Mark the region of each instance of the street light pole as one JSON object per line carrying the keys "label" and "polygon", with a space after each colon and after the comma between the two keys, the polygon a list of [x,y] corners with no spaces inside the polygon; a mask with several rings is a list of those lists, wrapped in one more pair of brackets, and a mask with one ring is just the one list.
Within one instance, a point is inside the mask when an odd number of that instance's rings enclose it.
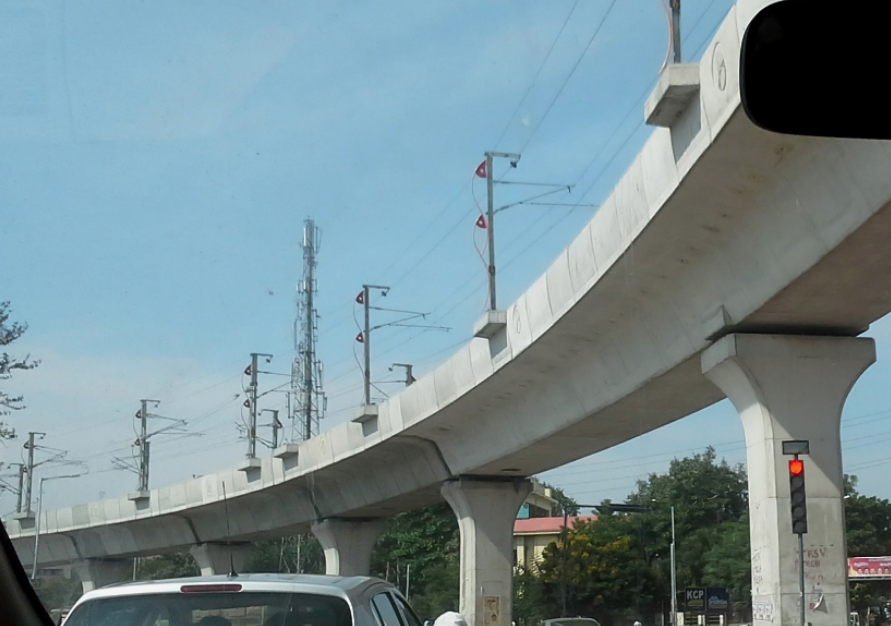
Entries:
{"label": "street light pole", "polygon": [[671,575],[671,617],[670,622],[672,626],[677,626],[677,591],[676,568],[676,546],[675,523],[675,510],[673,505],[671,508],[671,531],[672,537],[670,549]]}
{"label": "street light pole", "polygon": [[69,478],[75,478],[81,476],[81,474],[75,475],[64,475],[45,477],[41,477],[39,481],[38,490],[34,547],[34,551],[32,569],[30,578],[33,582],[36,578],[41,520],[41,516],[43,496],[43,485],[45,481],[49,480]]}

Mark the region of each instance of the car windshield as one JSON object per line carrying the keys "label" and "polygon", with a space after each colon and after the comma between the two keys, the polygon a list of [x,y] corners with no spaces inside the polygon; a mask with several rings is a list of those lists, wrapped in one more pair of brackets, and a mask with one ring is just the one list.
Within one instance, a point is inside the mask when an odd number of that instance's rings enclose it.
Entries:
{"label": "car windshield", "polygon": [[352,620],[347,603],[342,599],[329,596],[275,592],[243,592],[239,593],[170,593],[100,598],[86,601],[75,609],[65,622],[65,626],[351,626]]}

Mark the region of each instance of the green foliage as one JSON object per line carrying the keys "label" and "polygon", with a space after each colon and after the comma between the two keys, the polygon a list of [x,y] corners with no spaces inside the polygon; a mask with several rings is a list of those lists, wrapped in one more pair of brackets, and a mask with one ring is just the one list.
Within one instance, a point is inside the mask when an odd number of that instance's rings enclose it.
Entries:
{"label": "green foliage", "polygon": [[[21,324],[16,322],[8,323],[10,315],[9,301],[0,302],[0,347],[6,347],[22,336],[27,329],[27,324]],[[32,369],[38,365],[39,361],[30,360],[29,354],[23,357],[17,357],[4,351],[0,355],[0,380],[7,380],[11,378],[14,371]],[[12,396],[0,389],[0,416],[8,415],[12,412],[25,408],[22,395]],[[0,420],[0,440],[15,438],[15,431],[7,427],[5,423]]]}
{"label": "green foliage", "polygon": [[[708,448],[705,452],[681,459],[673,459],[666,474],[651,474],[646,481],[638,481],[637,491],[628,498],[629,503],[653,507],[652,514],[638,516],[637,524],[646,535],[654,555],[658,554],[663,574],[668,574],[668,561],[671,539],[671,507],[675,508],[676,544],[678,588],[704,585],[706,578],[707,559],[702,558],[723,541],[724,534],[748,515],[747,476],[742,466],[730,467],[724,459],[718,462],[714,449]],[[746,555],[745,560],[734,565],[748,571],[750,558]],[[734,587],[743,582],[729,580],[718,586]],[[747,598],[750,583],[746,582],[745,590]],[[743,578],[748,581],[751,577],[747,572]]]}
{"label": "green foliage", "polygon": [[716,528],[717,532],[709,550],[704,556],[703,581],[704,586],[726,587],[729,592],[731,607],[737,614],[746,614],[751,607],[750,591],[751,587],[751,569],[750,534],[748,516],[740,520],[722,523]]}
{"label": "green foliage", "polygon": [[433,620],[444,612],[458,610],[458,601],[460,578],[459,558],[455,556],[433,566],[421,576],[417,575],[412,567],[410,598],[410,603],[421,618]]}
{"label": "green foliage", "polygon": [[[519,608],[530,613],[533,624],[543,611],[549,618],[563,614],[594,616],[603,624],[624,623],[660,612],[670,606],[670,577],[671,509],[675,508],[678,588],[709,585],[727,587],[735,606],[744,613],[750,602],[750,565],[748,527],[747,479],[743,469],[718,460],[712,448],[703,453],[672,461],[666,474],[650,474],[647,480],[638,482],[637,490],[626,499],[628,503],[651,508],[649,513],[610,514],[606,505],[595,522],[577,524],[564,538],[546,548],[537,579],[524,574],[518,578],[523,590]],[[527,607],[534,602],[544,608]],[[564,587],[566,596],[565,613],[563,606]]]}
{"label": "green foliage", "polygon": [[457,521],[454,514],[446,504],[439,504],[397,515],[390,519],[388,528],[378,542],[372,556],[372,573],[396,584],[404,591],[406,587],[406,573],[410,571],[410,602],[423,619],[433,619],[446,610],[456,610],[458,605],[459,577],[459,551],[460,541]]}
{"label": "green foliage", "polygon": [[325,572],[324,553],[319,543],[312,534],[301,534],[278,539],[254,542],[246,569],[247,572],[300,573],[320,574]]}
{"label": "green foliage", "polygon": [[[577,522],[562,540],[546,547],[539,569],[540,580],[544,585],[545,597],[554,600],[559,598],[560,614],[590,616],[607,623],[627,614],[639,614],[651,611],[654,599],[652,594],[655,587],[654,572],[646,559],[640,558],[642,546],[636,533],[634,519],[623,516],[606,516],[595,522]],[[562,608],[564,592],[566,611]]]}
{"label": "green foliage", "polygon": [[[857,476],[845,475],[845,510],[847,547],[849,556],[885,556],[891,554],[891,502],[886,499],[860,495],[857,489]],[[851,588],[851,608],[865,614],[868,607],[880,605],[891,599],[891,581],[865,581],[855,583]]]}
{"label": "green foliage", "polygon": [[534,626],[543,620],[559,614],[560,610],[559,598],[553,596],[554,585],[545,585],[540,578],[537,565],[531,569],[521,568],[515,573],[513,580],[513,617],[519,626]]}
{"label": "green foliage", "polygon": [[856,489],[857,477],[845,475],[845,482],[846,497],[845,502],[845,514],[847,533],[846,537],[849,556],[885,556],[891,554],[891,502],[877,497],[860,495]]}
{"label": "green foliage", "polygon": [[199,575],[200,571],[193,557],[187,552],[181,552],[144,558],[137,562],[136,580],[154,580],[193,576]]}
{"label": "green foliage", "polygon": [[35,590],[45,609],[51,613],[57,613],[61,610],[70,608],[82,593],[82,585],[76,577],[66,578],[59,576],[52,576],[44,578],[40,578],[36,581]]}
{"label": "green foliage", "polygon": [[558,505],[558,509],[561,513],[565,511],[570,515],[578,515],[578,502],[574,499],[566,494],[563,489],[541,481],[541,485],[545,488],[551,490],[551,497],[557,501]]}

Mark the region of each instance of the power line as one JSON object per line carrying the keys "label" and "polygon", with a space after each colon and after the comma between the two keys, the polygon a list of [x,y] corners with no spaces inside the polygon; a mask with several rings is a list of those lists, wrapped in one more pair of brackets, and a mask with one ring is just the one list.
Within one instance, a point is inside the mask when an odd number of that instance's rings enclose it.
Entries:
{"label": "power line", "polygon": [[537,122],[531,133],[523,144],[519,151],[521,154],[525,149],[531,140],[536,134],[544,120],[549,114],[551,110],[584,58],[597,36],[616,3],[616,0],[612,0],[597,27],[579,57],[548,106],[544,114]]}
{"label": "power line", "polygon": [[508,120],[508,122],[494,145],[497,148],[510,128],[513,121],[531,92],[541,72],[551,55],[556,45],[569,22],[578,5],[581,0],[576,0],[560,28],[545,56],[538,68],[528,87]]}

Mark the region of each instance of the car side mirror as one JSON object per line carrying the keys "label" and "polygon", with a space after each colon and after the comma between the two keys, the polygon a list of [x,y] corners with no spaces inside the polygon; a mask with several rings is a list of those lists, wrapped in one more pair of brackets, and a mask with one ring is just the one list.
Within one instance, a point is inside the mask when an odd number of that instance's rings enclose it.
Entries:
{"label": "car side mirror", "polygon": [[756,125],[773,132],[818,136],[879,139],[891,139],[891,47],[888,43],[888,33],[891,28],[891,2],[883,0],[782,0],[763,8],[749,23],[742,41],[740,73],[741,100],[746,114]]}

